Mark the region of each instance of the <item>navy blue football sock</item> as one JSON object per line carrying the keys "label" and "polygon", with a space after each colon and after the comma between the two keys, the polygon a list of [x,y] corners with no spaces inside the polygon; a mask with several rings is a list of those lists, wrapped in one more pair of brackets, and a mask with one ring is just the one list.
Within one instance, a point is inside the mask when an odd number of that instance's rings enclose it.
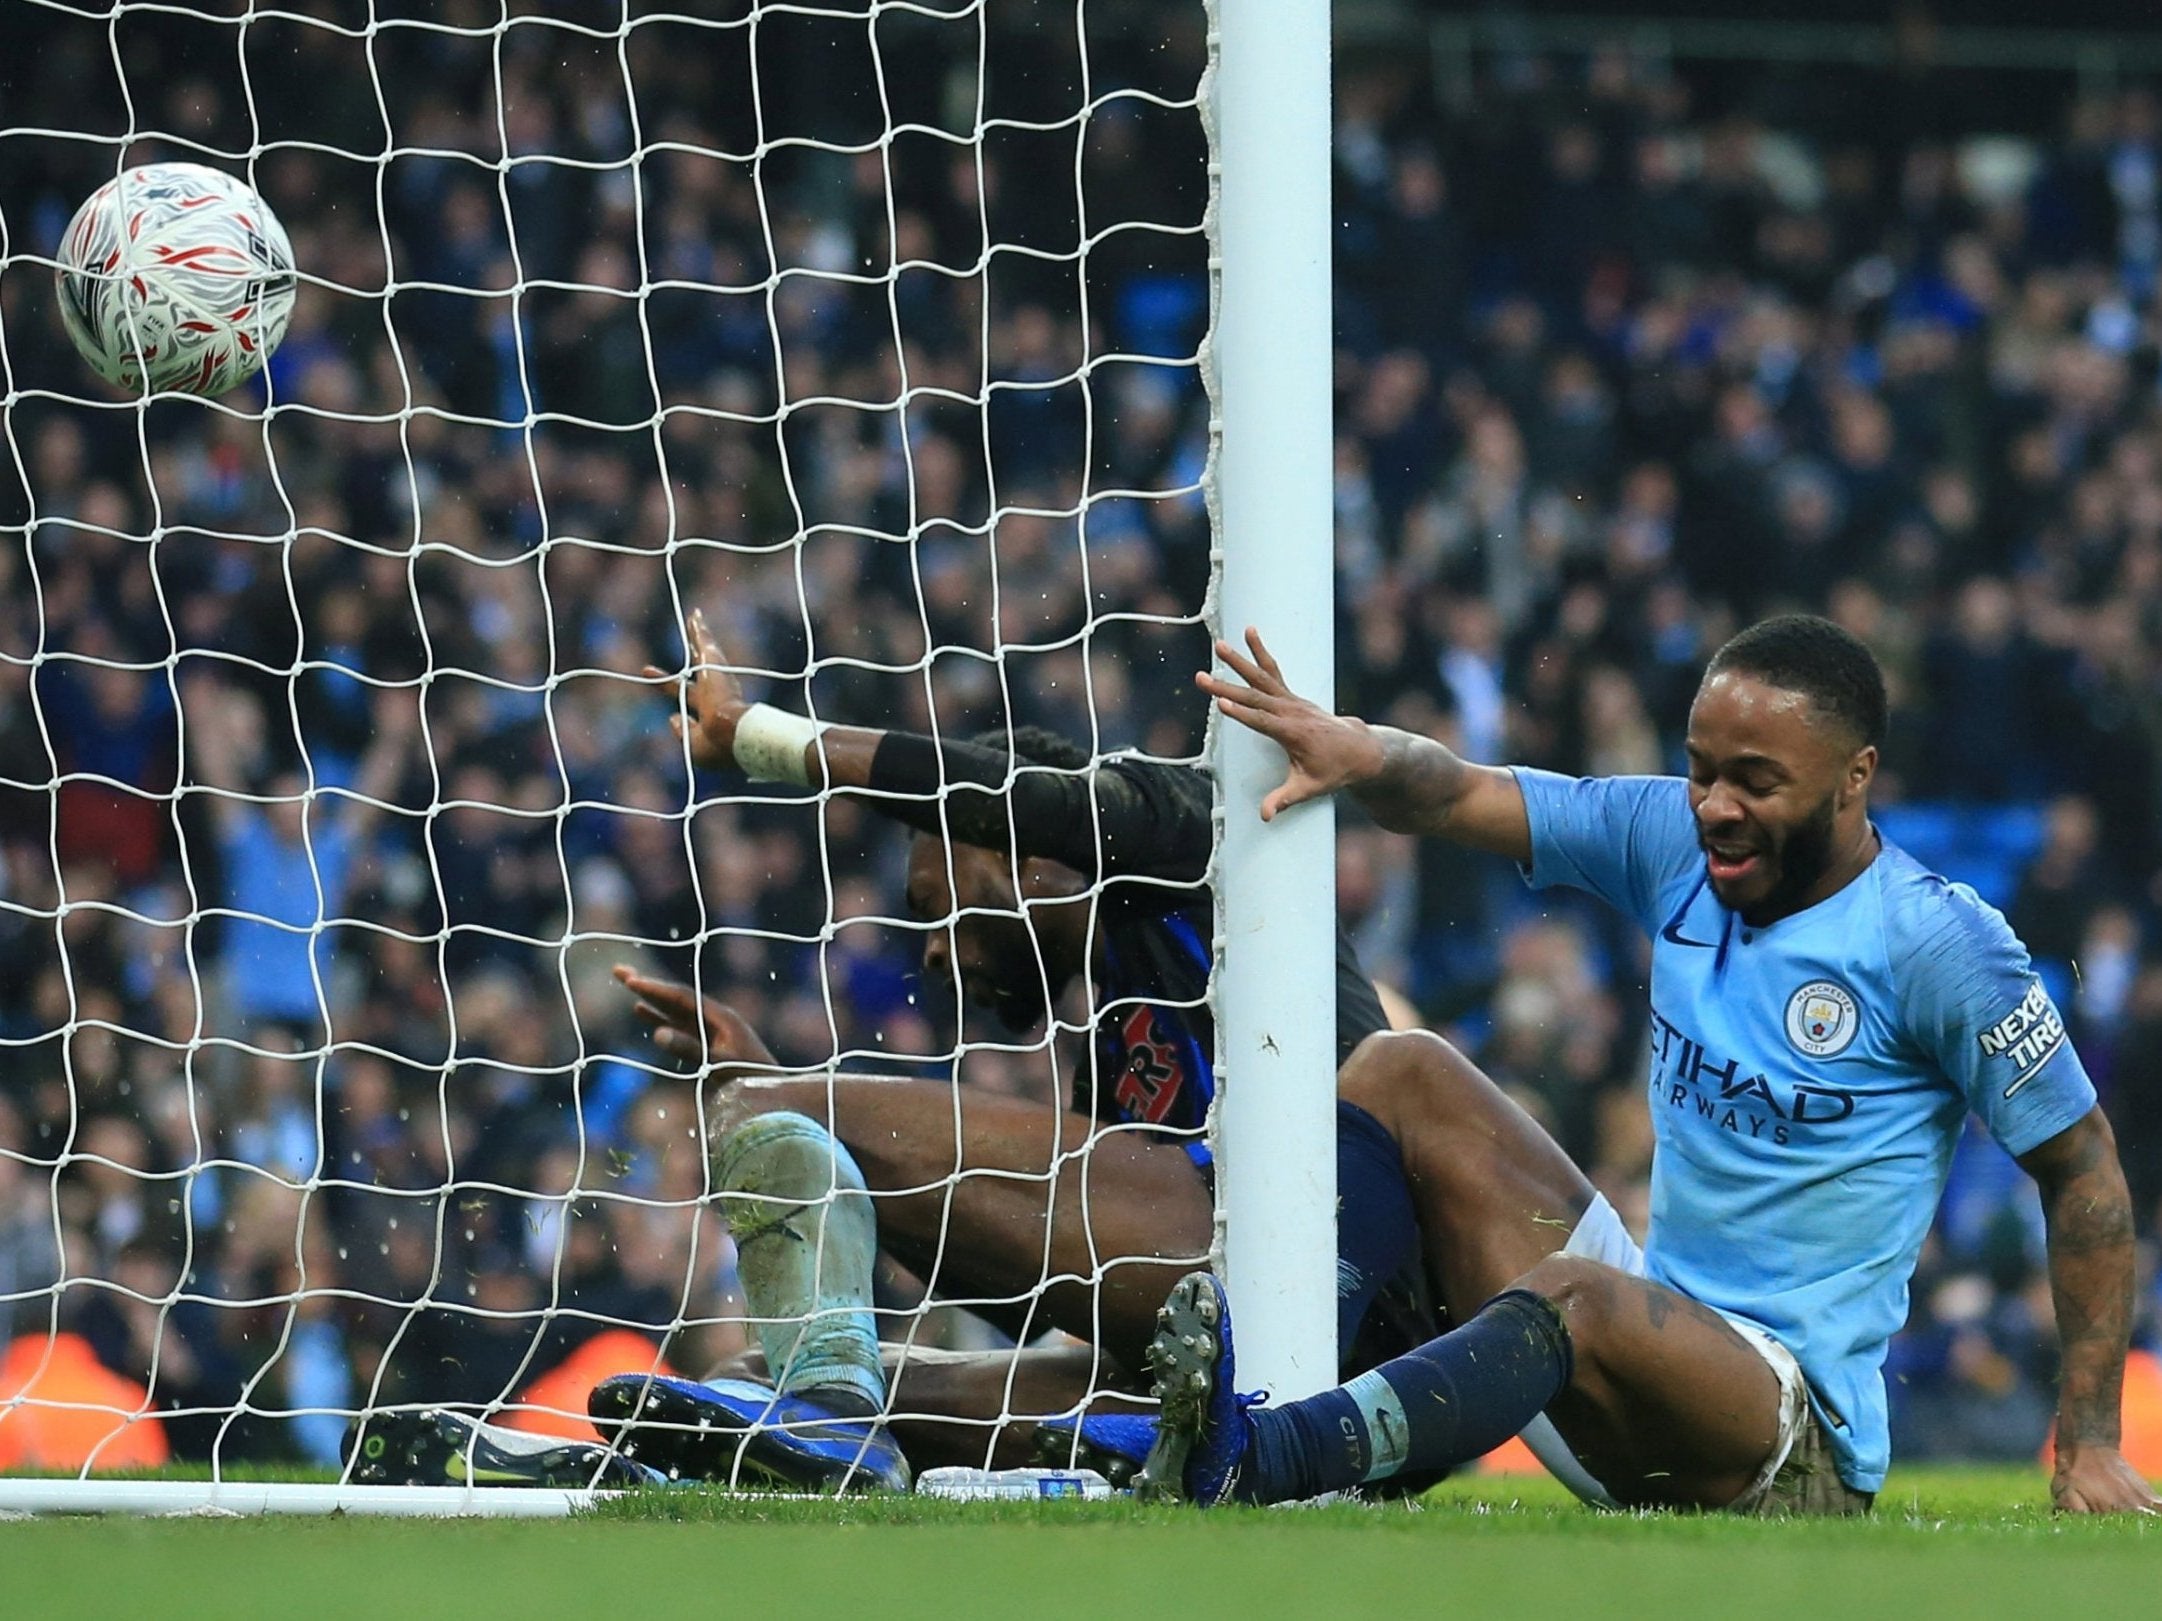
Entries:
{"label": "navy blue football sock", "polygon": [[1382,1123],[1357,1105],[1339,1099],[1337,1107],[1338,1266],[1339,1354],[1350,1357],[1370,1307],[1382,1288],[1414,1265],[1419,1253],[1419,1229],[1399,1147]]}
{"label": "navy blue football sock", "polygon": [[1243,1500],[1268,1502],[1300,1500],[1408,1471],[1443,1471],[1482,1455],[1518,1433],[1567,1385],[1574,1357],[1567,1327],[1553,1303],[1529,1291],[1511,1290],[1494,1297],[1465,1325],[1336,1389],[1294,1403],[1251,1410],[1252,1442],[1241,1467],[1237,1493]]}

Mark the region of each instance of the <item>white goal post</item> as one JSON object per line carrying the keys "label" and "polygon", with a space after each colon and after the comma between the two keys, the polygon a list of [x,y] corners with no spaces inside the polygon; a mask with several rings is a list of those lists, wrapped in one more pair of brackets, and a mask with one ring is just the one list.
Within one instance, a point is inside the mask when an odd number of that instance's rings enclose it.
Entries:
{"label": "white goal post", "polygon": [[[1236,645],[1248,625],[1262,629],[1293,687],[1327,707],[1334,694],[1331,325],[1330,6],[1327,0],[1218,0],[1215,117],[1218,298],[1213,353],[1220,427],[1217,479],[1222,554],[1217,622]],[[1336,1383],[1334,812],[1328,800],[1308,805],[1265,828],[1257,806],[1283,775],[1282,751],[1239,726],[1219,724],[1214,747],[1225,814],[1219,863],[1223,1093],[1219,1211],[1227,1283],[1238,1311],[1242,1380],[1284,1401]]]}
{"label": "white goal post", "polygon": [[[0,66],[0,1512],[566,1515],[605,1492],[354,1484],[341,1437],[362,1415],[444,1406],[570,1436],[583,1418],[545,1378],[600,1342],[634,1368],[699,1374],[752,1337],[715,1198],[703,1097],[645,1044],[608,969],[619,959],[729,998],[804,1072],[926,1075],[1058,1101],[1098,1062],[1081,996],[1019,1039],[927,1010],[915,961],[937,920],[908,912],[902,842],[859,799],[692,771],[641,664],[681,667],[683,617],[703,608],[751,695],[830,721],[960,736],[1048,724],[1103,761],[1124,753],[1216,770],[1216,1254],[1238,1302],[1242,1386],[1294,1398],[1335,1380],[1335,822],[1325,802],[1262,825],[1282,753],[1206,711],[1190,682],[1212,636],[1258,625],[1302,692],[1333,693],[1329,0],[114,0],[2,0],[22,47]],[[252,184],[290,232],[302,290],[289,335],[261,378],[217,400],[134,394],[100,383],[62,336],[52,279],[67,212],[126,165],[208,163]],[[899,1267],[881,1272],[880,1328],[891,1345],[1000,1351],[1041,1332],[1039,1284],[967,1314]]]}

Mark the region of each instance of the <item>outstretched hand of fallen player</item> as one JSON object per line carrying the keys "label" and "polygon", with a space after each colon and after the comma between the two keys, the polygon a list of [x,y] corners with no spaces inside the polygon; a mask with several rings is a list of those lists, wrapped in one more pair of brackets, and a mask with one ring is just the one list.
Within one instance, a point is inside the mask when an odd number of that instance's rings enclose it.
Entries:
{"label": "outstretched hand of fallen player", "polygon": [[2114,1446],[2060,1445],[2051,1484],[2053,1507],[2065,1513],[2107,1513],[2130,1512],[2152,1514],[2162,1513],[2162,1501],[2149,1483]]}
{"label": "outstretched hand of fallen player", "polygon": [[693,610],[685,621],[685,640],[689,655],[689,671],[679,678],[653,665],[645,666],[643,676],[652,681],[680,683],[680,712],[670,717],[671,729],[679,739],[685,736],[686,717],[689,723],[689,742],[693,764],[704,769],[722,769],[735,765],[735,729],[744,712],[751,707],[734,676],[723,667],[723,655],[707,627],[701,610]]}
{"label": "outstretched hand of fallen player", "polygon": [[1257,630],[1248,627],[1245,637],[1251,656],[1242,655],[1228,640],[1214,644],[1218,656],[1244,686],[1205,670],[1196,674],[1196,684],[1214,699],[1220,712],[1278,743],[1289,757],[1290,769],[1281,785],[1264,797],[1260,813],[1266,822],[1292,806],[1368,781],[1384,767],[1384,747],[1363,720],[1335,715],[1291,690]]}
{"label": "outstretched hand of fallen player", "polygon": [[644,975],[621,963],[613,968],[614,977],[638,999],[633,1014],[650,1029],[655,1044],[672,1058],[702,1066],[707,1078],[725,1082],[746,1074],[779,1069],[778,1061],[757,1033],[739,1013],[710,995],[702,998],[689,986]]}

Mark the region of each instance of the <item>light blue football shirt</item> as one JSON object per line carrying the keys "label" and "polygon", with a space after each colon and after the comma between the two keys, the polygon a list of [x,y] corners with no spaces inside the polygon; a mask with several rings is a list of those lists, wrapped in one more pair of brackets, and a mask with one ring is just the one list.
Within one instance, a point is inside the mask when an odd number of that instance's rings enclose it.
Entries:
{"label": "light blue football shirt", "polygon": [[1709,884],[1684,781],[1677,778],[1578,779],[1518,768],[1532,835],[1531,885],[1566,885],[1600,896],[1635,920],[1653,938],[1649,1094],[1656,1139],[1646,1251],[1649,1275],[1720,1311],[1760,1326],[1793,1352],[1805,1372],[1844,1480],[1858,1491],[1879,1489],[1890,1457],[1882,1365],[1888,1340],[1906,1319],[1909,1279],[1929,1228],[1967,1112],[1973,1110],[2007,1151],[2022,1155],[2077,1122],[2093,1108],[2096,1094],[2024,949],[2000,913],[1887,842],[1872,865],[1833,897],[1766,927],[1752,927],[1720,903]]}

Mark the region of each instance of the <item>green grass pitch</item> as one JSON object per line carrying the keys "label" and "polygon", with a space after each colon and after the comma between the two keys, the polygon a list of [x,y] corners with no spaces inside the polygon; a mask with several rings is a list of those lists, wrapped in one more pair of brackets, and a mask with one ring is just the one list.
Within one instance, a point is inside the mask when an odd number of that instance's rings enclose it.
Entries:
{"label": "green grass pitch", "polygon": [[1713,1516],[1603,1516],[1574,1506],[1551,1483],[1475,1477],[1443,1486],[1418,1505],[1200,1512],[1112,1503],[949,1504],[903,1499],[805,1503],[674,1492],[627,1499],[573,1522],[55,1519],[0,1525],[0,1613],[15,1616],[462,1618],[551,1616],[821,1621],[827,1617],[1134,1618],[1532,1616],[1560,1621],[1603,1616],[1844,1617],[2162,1616],[2162,1521],[2068,1521],[2048,1514],[2043,1478],[2034,1473],[1909,1471],[1894,1477],[1869,1523],[1764,1523]]}

